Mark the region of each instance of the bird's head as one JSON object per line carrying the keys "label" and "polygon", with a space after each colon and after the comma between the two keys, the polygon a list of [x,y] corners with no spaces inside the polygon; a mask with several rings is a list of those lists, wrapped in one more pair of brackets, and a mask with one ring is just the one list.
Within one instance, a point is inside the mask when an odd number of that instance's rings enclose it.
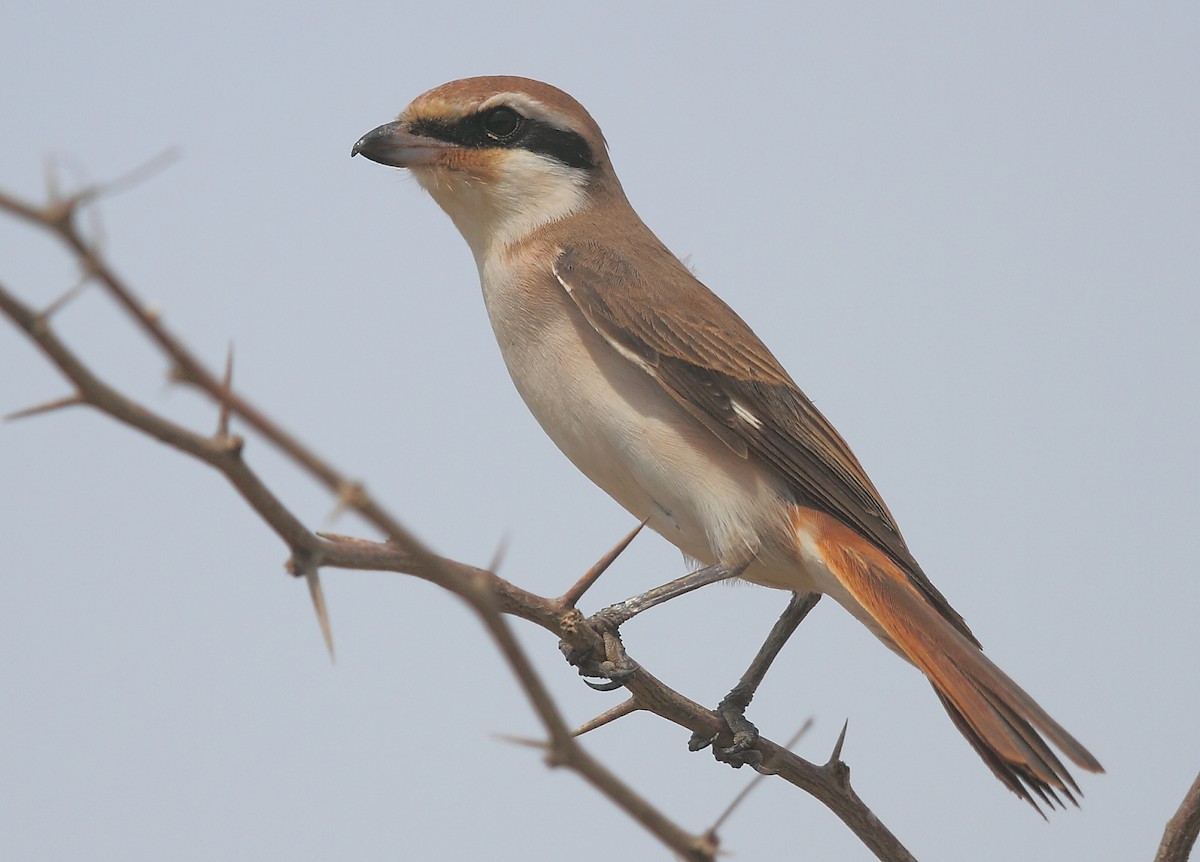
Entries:
{"label": "bird's head", "polygon": [[602,132],[583,106],[566,93],[548,84],[520,77],[478,77],[449,82],[418,97],[394,121],[370,131],[355,144],[353,152],[385,165],[408,168],[453,220],[480,262],[490,252],[524,239],[541,226],[588,209],[603,195],[614,193],[624,198],[609,162]]}

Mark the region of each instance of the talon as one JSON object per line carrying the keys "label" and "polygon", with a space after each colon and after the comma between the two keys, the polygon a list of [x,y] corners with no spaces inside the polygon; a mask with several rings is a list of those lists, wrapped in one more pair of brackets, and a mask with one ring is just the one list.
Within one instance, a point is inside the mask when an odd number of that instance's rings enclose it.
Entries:
{"label": "talon", "polygon": [[627,675],[620,679],[610,679],[604,682],[593,682],[585,678],[584,681],[588,687],[596,691],[605,692],[613,691],[623,687],[628,676]]}
{"label": "talon", "polygon": [[[638,669],[636,663],[626,659],[618,663],[608,661],[598,662],[590,661],[579,667],[578,671],[588,686],[597,691],[612,691],[622,687],[633,677]],[[605,680],[602,682],[592,682],[587,677]]]}
{"label": "talon", "polygon": [[599,678],[607,681],[598,685],[586,681],[589,686],[602,691],[613,690],[622,686],[633,677],[638,669],[638,665],[623,654],[617,661],[606,660],[599,662],[591,661],[580,667],[579,672],[581,676]]}
{"label": "talon", "polygon": [[[612,691],[622,687],[638,671],[638,665],[623,655],[617,662],[605,659],[599,661],[592,657],[594,650],[574,650],[562,641],[560,648],[568,662],[577,669],[580,676],[585,678],[585,684],[597,691]],[[593,682],[586,677],[603,680],[603,682]]]}
{"label": "talon", "polygon": [[728,727],[734,740],[728,748],[715,745],[717,736],[708,737],[695,732],[689,740],[688,746],[691,751],[695,752],[711,746],[714,758],[735,768],[747,765],[757,768],[761,765],[763,758],[761,753],[755,749],[759,736],[757,728],[744,715],[744,704],[726,699],[718,707],[717,711]]}

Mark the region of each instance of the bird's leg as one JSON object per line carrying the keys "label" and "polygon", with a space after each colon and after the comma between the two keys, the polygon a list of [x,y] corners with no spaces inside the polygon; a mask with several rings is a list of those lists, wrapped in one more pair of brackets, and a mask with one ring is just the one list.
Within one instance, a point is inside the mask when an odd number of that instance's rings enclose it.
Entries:
{"label": "bird's leg", "polygon": [[589,620],[606,628],[615,629],[639,614],[657,605],[710,584],[731,579],[740,575],[748,567],[749,562],[729,567],[718,564],[705,567],[626,600],[609,606],[594,614]]}
{"label": "bird's leg", "polygon": [[638,666],[625,654],[618,632],[620,626],[649,608],[707,585],[737,577],[748,567],[748,562],[732,567],[717,565],[708,566],[631,598],[604,608],[586,620],[604,640],[606,657],[599,661],[591,654],[581,654],[563,647],[567,660],[578,669],[581,676],[606,679],[603,683],[586,683],[591,687],[605,692],[621,686],[636,670]]}
{"label": "bird's leg", "polygon": [[715,744],[716,737],[694,734],[689,741],[689,748],[695,752],[711,745],[717,760],[728,763],[736,768],[748,763],[755,765],[761,761],[761,755],[753,749],[758,737],[758,730],[745,716],[746,710],[769,668],[784,645],[808,613],[820,599],[820,593],[793,593],[788,605],[773,627],[748,668],[739,681],[718,705],[717,712],[727,724],[733,736],[733,744],[725,749]]}

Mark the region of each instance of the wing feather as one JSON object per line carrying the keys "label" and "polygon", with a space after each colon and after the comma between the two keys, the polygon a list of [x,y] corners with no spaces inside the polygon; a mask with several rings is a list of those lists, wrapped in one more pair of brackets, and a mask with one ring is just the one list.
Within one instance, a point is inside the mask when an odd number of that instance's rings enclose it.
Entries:
{"label": "wing feather", "polygon": [[641,256],[652,262],[640,268],[596,243],[562,249],[554,265],[554,274],[585,319],[610,345],[653,377],[666,392],[741,457],[757,456],[784,476],[799,502],[833,516],[891,556],[935,609],[968,638],[975,640],[962,618],[931,583],[911,555],[886,505],[844,440],[795,383],[749,326],[660,245],[661,253]]}

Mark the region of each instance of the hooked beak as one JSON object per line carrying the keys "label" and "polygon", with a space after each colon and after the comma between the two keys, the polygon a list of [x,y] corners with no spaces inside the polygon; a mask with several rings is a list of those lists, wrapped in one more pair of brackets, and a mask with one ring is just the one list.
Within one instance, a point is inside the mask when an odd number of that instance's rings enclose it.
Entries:
{"label": "hooked beak", "polygon": [[382,125],[364,135],[352,148],[352,157],[360,154],[371,160],[388,166],[405,168],[436,165],[445,151],[453,148],[453,145],[436,139],[414,135],[407,130],[405,123],[398,121]]}

